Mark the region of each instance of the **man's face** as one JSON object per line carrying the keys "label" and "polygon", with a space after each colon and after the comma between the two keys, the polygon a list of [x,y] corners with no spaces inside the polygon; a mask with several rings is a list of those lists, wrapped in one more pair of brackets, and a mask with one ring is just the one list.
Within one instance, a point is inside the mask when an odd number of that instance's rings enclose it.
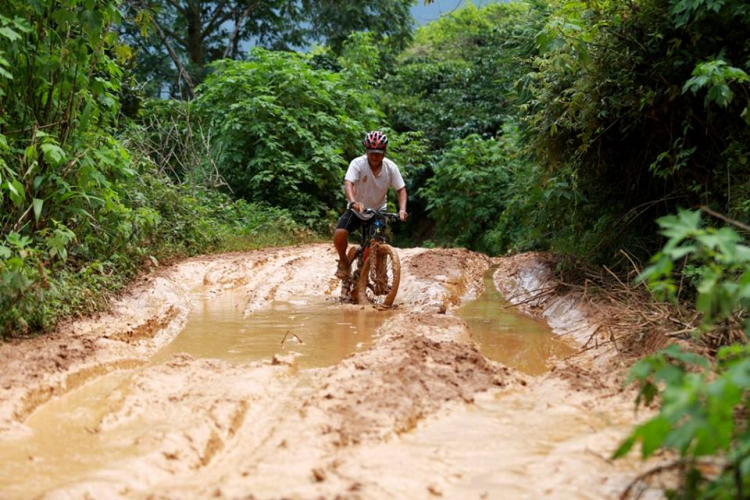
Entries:
{"label": "man's face", "polygon": [[368,151],[367,154],[368,161],[371,168],[375,168],[379,167],[382,163],[384,156],[384,152],[376,151],[378,152],[372,151]]}

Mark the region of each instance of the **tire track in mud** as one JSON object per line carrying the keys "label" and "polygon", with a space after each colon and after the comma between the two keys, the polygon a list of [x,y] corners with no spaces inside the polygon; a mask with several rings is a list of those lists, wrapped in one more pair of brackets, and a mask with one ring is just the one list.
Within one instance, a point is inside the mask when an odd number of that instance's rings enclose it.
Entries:
{"label": "tire track in mud", "polygon": [[14,413],[14,417],[18,422],[22,422],[39,407],[54,397],[59,397],[77,388],[94,379],[116,370],[131,370],[143,365],[145,361],[134,359],[121,359],[115,361],[99,364],[81,369],[65,376],[61,382],[36,388],[30,391],[24,396],[19,409]]}
{"label": "tire track in mud", "polygon": [[[413,429],[417,423],[451,402],[470,403],[476,393],[492,388],[503,388],[526,383],[508,369],[487,361],[472,343],[465,323],[458,318],[434,314],[409,314],[392,318],[381,327],[382,336],[370,350],[353,355],[337,365],[320,371],[314,378],[310,395],[288,408],[258,446],[247,447],[242,438],[221,462],[191,478],[190,483],[197,489],[208,483],[222,486],[199,489],[198,497],[244,498],[244,492],[253,491],[253,498],[334,498],[358,490],[360,482],[338,473],[338,469],[346,462],[341,459],[350,449],[387,441]],[[156,490],[160,496],[179,498],[193,488],[175,490],[175,483]],[[245,436],[251,435],[254,429],[245,429]]]}
{"label": "tire track in mud", "polygon": [[[65,324],[51,334],[26,341],[0,344],[0,363],[6,368],[0,375],[0,437],[23,435],[28,432],[22,424],[29,415],[52,398],[63,395],[90,381],[116,370],[133,368],[145,363],[149,354],[155,351],[156,346],[171,339],[181,330],[187,316],[186,291],[171,282],[158,278],[148,281],[149,285],[139,287],[109,314],[98,315],[82,321]],[[154,304],[150,303],[149,295],[159,295],[165,299]],[[115,321],[110,320],[114,316],[119,318]]]}
{"label": "tire track in mud", "polygon": [[[391,318],[379,329],[380,336],[371,349],[354,355],[329,368],[306,371],[300,376],[292,361],[282,358],[262,363],[240,364],[176,355],[163,364],[142,366],[134,369],[126,392],[106,396],[106,411],[95,431],[101,439],[130,440],[135,453],[127,458],[104,464],[80,477],[63,479],[40,493],[47,499],[110,498],[381,498],[394,490],[382,478],[358,476],[363,453],[370,447],[386,448],[448,408],[466,408],[477,394],[523,387],[528,382],[512,371],[481,356],[463,320],[449,315],[452,309],[482,292],[482,277],[491,263],[489,258],[463,250],[399,250],[402,263],[402,284],[396,302],[401,313]],[[229,291],[236,308],[249,314],[276,301],[310,296],[334,300],[337,294],[334,278],[336,255],[330,245],[305,246],[194,259],[159,272],[158,277],[140,285],[115,308],[115,312],[85,326],[95,347],[61,372],[73,373],[84,363],[106,366],[103,373],[119,368],[99,360],[147,360],[157,349],[176,336],[189,302],[189,291],[199,286],[217,300]],[[17,380],[5,382],[17,391],[0,392],[0,411],[14,402],[20,392],[35,390]],[[443,495],[444,487],[435,487],[426,476],[408,496],[426,498]],[[147,311],[171,309],[179,311],[171,321],[160,323]],[[137,330],[139,335],[127,335],[131,324],[149,324],[167,327],[162,331]],[[59,392],[43,396],[39,404],[72,388],[62,383]],[[18,427],[29,414],[14,418]],[[94,373],[77,385],[98,376]]]}

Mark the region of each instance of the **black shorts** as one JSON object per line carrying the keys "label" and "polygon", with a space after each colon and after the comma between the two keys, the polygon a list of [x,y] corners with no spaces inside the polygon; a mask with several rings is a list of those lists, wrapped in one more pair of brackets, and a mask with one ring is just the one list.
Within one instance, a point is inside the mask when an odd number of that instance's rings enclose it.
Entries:
{"label": "black shorts", "polygon": [[371,220],[366,221],[361,219],[357,216],[353,210],[349,209],[339,218],[336,229],[343,229],[347,230],[350,234],[352,233],[364,225],[369,224]]}

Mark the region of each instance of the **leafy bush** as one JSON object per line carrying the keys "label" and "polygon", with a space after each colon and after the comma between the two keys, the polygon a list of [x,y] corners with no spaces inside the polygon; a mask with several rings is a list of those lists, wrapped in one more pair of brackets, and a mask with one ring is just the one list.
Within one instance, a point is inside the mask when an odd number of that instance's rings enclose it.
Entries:
{"label": "leafy bush", "polygon": [[[659,414],[636,428],[615,453],[615,457],[624,456],[637,441],[642,444],[642,456],[648,457],[660,449],[674,450],[681,458],[674,466],[682,473],[679,489],[670,493],[671,498],[691,498],[709,499],[744,498],[750,486],[750,429],[747,424],[750,407],[750,346],[746,343],[750,330],[747,314],[750,303],[750,248],[734,230],[725,227],[720,229],[701,227],[699,212],[682,211],[676,216],[664,217],[658,221],[668,242],[641,276],[658,292],[674,297],[677,288],[674,282],[673,267],[675,263],[686,261],[694,268],[694,284],[696,291],[696,306],[703,315],[701,328],[695,334],[704,335],[719,328],[724,343],[729,340],[728,332],[745,319],[743,343],[718,348],[715,363],[705,357],[683,351],[674,345],[637,363],[631,370],[631,380],[639,381],[640,391],[636,404],[649,404],[657,398],[660,404]],[[697,466],[706,458],[710,458],[720,466],[715,474],[706,474]]]}
{"label": "leafy bush", "polygon": [[[641,443],[642,455],[645,459],[661,449],[672,450],[681,457],[672,467],[680,472],[681,481],[677,489],[667,492],[669,498],[690,499],[722,499],[745,498],[750,484],[750,431],[747,425],[747,413],[750,409],[750,346],[738,344],[721,348],[718,352],[716,365],[712,366],[705,357],[685,352],[673,346],[643,360],[632,368],[631,377],[641,383],[639,401],[647,405],[658,397],[660,405],[659,414],[636,428],[615,453],[614,458],[623,457],[637,441]],[[718,467],[716,474],[701,472],[700,464],[707,459]]]}
{"label": "leafy bush", "polygon": [[[535,60],[536,70],[529,75],[533,97],[527,106],[526,136],[547,174],[565,173],[579,194],[560,211],[569,216],[552,221],[556,234],[574,225],[567,244],[583,255],[595,251],[604,259],[623,245],[645,257],[658,249],[658,238],[643,237],[651,233],[651,220],[682,207],[708,203],[735,219],[748,221],[747,198],[750,169],[747,160],[750,129],[745,121],[750,86],[743,68],[750,59],[750,49],[743,34],[750,28],[750,12],[743,0],[723,0],[718,2],[641,0],[634,2],[558,2],[549,21],[538,38],[543,54]],[[593,245],[587,247],[574,243],[588,237]],[[603,217],[619,224],[599,224]]]}
{"label": "leafy bush", "polygon": [[203,253],[254,248],[292,243],[308,237],[285,210],[232,201],[228,196],[201,186],[175,185],[168,178],[158,175],[150,164],[143,164],[137,176],[120,186],[121,204],[113,207],[104,226],[94,233],[74,232],[59,224],[40,235],[45,237],[45,246],[40,246],[40,239],[10,232],[0,244],[0,331],[3,336],[47,330],[66,316],[99,310],[106,306],[107,297],[113,292],[120,290],[144,264],[153,265],[165,260]]}
{"label": "leafy bush", "polygon": [[427,208],[435,223],[435,238],[445,243],[475,248],[496,253],[500,249],[491,247],[485,237],[486,233],[495,226],[505,207],[509,195],[508,186],[523,164],[514,155],[518,131],[508,124],[500,139],[483,139],[476,134],[449,143],[448,148],[435,165],[433,176],[427,180],[426,185],[418,194],[428,201]]}
{"label": "leafy bush", "polygon": [[317,222],[334,207],[343,205],[342,181],[345,167],[352,158],[361,154],[361,140],[366,130],[373,127],[379,117],[377,104],[358,74],[349,81],[346,71],[339,73],[315,69],[311,64],[311,56],[255,49],[246,62],[224,61],[214,64],[214,72],[199,89],[195,107],[215,128],[215,157],[222,175],[236,195],[253,202],[267,202],[274,206],[287,208],[307,224]]}
{"label": "leafy bush", "polygon": [[[532,68],[528,59],[537,53],[534,37],[542,27],[548,10],[545,2],[531,1],[492,4],[479,9],[471,4],[419,29],[414,42],[400,58],[396,70],[385,76],[379,88],[384,108],[392,127],[400,133],[421,133],[429,147],[423,154],[422,167],[414,171],[408,185],[410,192],[409,206],[414,219],[421,223],[410,231],[421,245],[425,238],[498,253],[512,246],[521,247],[521,232],[511,228],[519,217],[534,210],[517,206],[512,223],[509,216],[502,225],[498,221],[512,192],[505,188],[495,193],[496,181],[486,186],[476,185],[470,189],[485,201],[482,209],[473,208],[469,213],[475,215],[481,210],[481,221],[476,221],[467,235],[460,235],[459,221],[467,220],[459,213],[449,214],[451,209],[465,209],[462,191],[452,196],[447,181],[453,177],[467,180],[487,175],[490,170],[502,170],[499,165],[481,166],[474,162],[464,167],[459,163],[471,155],[467,150],[488,147],[504,151],[498,155],[511,160],[504,173],[502,183],[526,184],[537,171],[532,163],[518,160],[518,147],[508,141],[521,142],[518,133],[507,134],[505,129],[515,127],[520,110],[519,105],[527,99],[523,78]],[[431,199],[439,187],[439,200]],[[479,155],[493,156],[487,150]],[[462,167],[471,170],[461,174]]]}
{"label": "leafy bush", "polygon": [[102,308],[109,293],[122,287],[144,262],[243,245],[243,238],[255,239],[261,227],[269,230],[269,239],[290,240],[297,228],[285,212],[244,203],[233,204],[228,197],[202,187],[174,183],[138,152],[136,157],[115,137],[120,121],[120,95],[124,81],[120,63],[129,57],[129,49],[119,44],[112,26],[121,20],[115,0],[38,0],[34,2],[6,1],[0,19],[0,272],[0,336],[26,334],[48,329],[63,316]]}

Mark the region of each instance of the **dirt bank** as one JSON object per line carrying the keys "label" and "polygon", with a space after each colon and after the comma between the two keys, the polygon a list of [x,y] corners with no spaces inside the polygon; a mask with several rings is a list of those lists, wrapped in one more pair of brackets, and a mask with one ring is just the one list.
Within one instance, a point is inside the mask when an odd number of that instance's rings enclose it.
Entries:
{"label": "dirt bank", "polygon": [[[249,364],[175,354],[165,362],[153,362],[153,355],[178,335],[194,302],[196,288],[248,316],[280,302],[336,301],[335,256],[328,244],[295,247],[188,260],[145,277],[115,304],[111,313],[65,325],[49,337],[0,346],[0,360],[7,368],[0,376],[0,436],[6,444],[0,455],[7,467],[0,488],[2,498],[402,498],[492,498],[554,496],[560,498],[601,498],[618,494],[641,466],[634,462],[610,463],[606,458],[633,420],[630,399],[608,388],[576,383],[567,373],[527,378],[482,356],[464,322],[451,314],[456,307],[482,293],[482,277],[492,263],[487,257],[462,250],[399,250],[403,270],[396,314],[380,327],[374,345],[329,368],[300,370],[292,354]],[[77,436],[59,455],[73,454],[75,446],[102,451],[65,467],[44,450],[65,440],[61,433]],[[62,425],[54,419],[70,407],[74,418]],[[507,288],[502,261],[495,280]],[[514,280],[529,282],[517,264]],[[582,323],[586,314],[570,304],[565,315],[576,310]]]}

